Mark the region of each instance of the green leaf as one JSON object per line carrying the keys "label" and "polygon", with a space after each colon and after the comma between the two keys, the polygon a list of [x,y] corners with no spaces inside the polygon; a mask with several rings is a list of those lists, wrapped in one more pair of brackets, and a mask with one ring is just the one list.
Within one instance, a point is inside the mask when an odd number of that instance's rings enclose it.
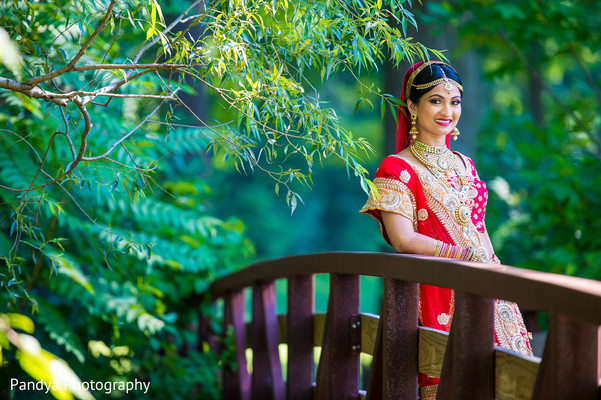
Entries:
{"label": "green leaf", "polygon": [[151,26],[154,32],[156,29],[156,25],[157,9],[157,5],[155,1],[153,0],[151,2]]}
{"label": "green leaf", "polygon": [[34,330],[34,326],[33,321],[29,318],[23,315],[14,313],[8,313],[1,316],[4,318],[6,318],[8,323],[11,328],[18,329],[22,330],[30,334],[32,334]]}

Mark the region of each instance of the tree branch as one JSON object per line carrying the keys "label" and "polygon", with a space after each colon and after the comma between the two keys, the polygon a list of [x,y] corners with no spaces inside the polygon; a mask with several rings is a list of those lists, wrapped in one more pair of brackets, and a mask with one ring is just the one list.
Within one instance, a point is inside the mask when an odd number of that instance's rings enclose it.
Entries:
{"label": "tree branch", "polygon": [[63,132],[57,131],[56,130],[51,137],[47,146],[44,154],[41,161],[40,165],[29,186],[29,189],[31,189],[40,173],[41,172],[46,161],[46,159],[54,141],[57,135],[67,135]]}
{"label": "tree branch", "polygon": [[190,67],[194,67],[196,65],[178,64],[166,64],[154,63],[152,64],[96,64],[75,66],[67,72],[76,72],[94,70],[109,70],[107,69],[115,70],[124,69],[122,70],[139,69],[162,70],[167,70]]}
{"label": "tree branch", "polygon": [[108,21],[114,6],[117,0],[111,0],[103,19],[91,36],[89,37],[75,56],[67,65],[45,75],[30,79],[26,83],[33,86],[38,85],[38,84],[52,79],[63,74],[64,73],[70,71],[74,67],[77,62],[85,53],[93,41],[105,27]]}
{"label": "tree branch", "polygon": [[152,95],[116,94],[110,93],[129,81],[147,73],[159,70],[175,70],[186,67],[191,67],[184,64],[94,64],[96,65],[77,66],[66,72],[76,72],[93,70],[144,69],[138,72],[95,91],[85,91],[81,90],[64,93],[58,93],[45,90],[37,86],[30,84],[29,81],[21,82],[7,78],[0,77],[0,88],[22,93],[32,98],[37,98],[52,102],[63,107],[67,105],[66,99],[72,100],[77,96],[87,96],[82,99],[83,104],[88,103],[94,97],[101,96],[131,98],[139,97],[140,98],[165,99],[172,100],[173,98],[168,96]]}
{"label": "tree branch", "polygon": [[[174,100],[174,98],[170,96],[162,95],[140,94],[123,94],[109,93],[97,92],[77,91],[62,94],[58,94],[52,95],[56,98],[67,98],[71,99],[77,96],[96,97],[101,96],[107,97],[128,98],[140,98],[151,99],[170,100]],[[90,101],[84,101],[84,103],[88,103]]]}
{"label": "tree branch", "polygon": [[[139,129],[142,125],[146,123],[149,118],[157,112],[164,103],[163,101],[134,128],[129,132],[123,136],[116,142],[111,145],[102,155],[91,157],[83,157],[82,160],[85,161],[92,161],[101,159],[105,158],[118,146]],[[172,98],[175,99],[176,97],[176,93],[181,89],[177,88],[176,90],[172,92]]]}
{"label": "tree branch", "polygon": [[576,50],[572,42],[567,42],[571,53],[577,62],[584,74],[589,84],[594,91],[598,101],[601,106],[601,93],[599,90],[598,86],[593,79]]}
{"label": "tree branch", "polygon": [[[26,189],[17,189],[1,185],[0,186],[1,187],[7,190],[17,192],[28,192],[42,188],[57,182],[67,175],[72,172],[82,159],[87,145],[87,138],[90,132],[92,125],[89,114],[85,107],[80,100],[76,99],[74,101],[81,113],[84,120],[84,131],[82,131],[80,148],[78,153],[74,160],[70,163],[68,169],[57,177],[43,184],[33,187],[30,184],[30,187]],[[43,160],[41,159],[42,165],[36,174],[36,178],[43,166]],[[49,145],[49,147],[52,143],[52,139]],[[56,136],[57,132],[52,137]],[[46,151],[47,153],[49,148],[48,147]]]}
{"label": "tree branch", "polygon": [[59,109],[65,125],[65,133],[64,135],[69,145],[73,160],[76,158],[76,154],[75,150],[74,145],[69,135],[69,124],[66,116],[63,107],[59,107]]}
{"label": "tree branch", "polygon": [[54,93],[44,90],[39,87],[13,80],[8,78],[0,77],[0,88],[22,93],[32,98],[38,98],[53,102],[54,103],[61,106],[67,106],[67,101],[64,99],[60,99],[53,97]]}

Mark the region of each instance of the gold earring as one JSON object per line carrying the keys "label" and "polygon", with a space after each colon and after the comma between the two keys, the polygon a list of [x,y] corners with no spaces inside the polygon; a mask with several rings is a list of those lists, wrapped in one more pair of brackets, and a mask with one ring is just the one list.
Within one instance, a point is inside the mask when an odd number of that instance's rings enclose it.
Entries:
{"label": "gold earring", "polygon": [[412,113],[411,116],[411,122],[412,126],[409,132],[409,133],[413,140],[416,140],[417,138],[418,133],[419,133],[416,127],[417,115],[414,113]]}
{"label": "gold earring", "polygon": [[458,129],[456,128],[455,127],[451,133],[452,137],[453,135],[453,140],[456,141],[458,136],[460,135],[460,133]]}

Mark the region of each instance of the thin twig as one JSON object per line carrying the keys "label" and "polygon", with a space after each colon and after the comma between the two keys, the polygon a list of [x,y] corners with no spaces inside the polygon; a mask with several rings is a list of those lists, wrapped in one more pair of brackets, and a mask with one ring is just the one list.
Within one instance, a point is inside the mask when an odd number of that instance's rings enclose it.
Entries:
{"label": "thin twig", "polygon": [[[28,192],[42,188],[57,182],[64,177],[73,171],[82,159],[87,145],[87,138],[90,132],[92,126],[89,114],[84,105],[79,101],[74,101],[80,111],[84,120],[84,130],[81,136],[81,142],[79,151],[74,160],[70,165],[68,170],[67,170],[55,178],[51,178],[51,180],[43,184],[25,189],[17,189],[1,185],[0,187],[10,191],[19,192]],[[43,165],[43,159],[40,159]],[[48,151],[47,147],[46,153]]]}
{"label": "thin twig", "polygon": [[594,81],[588,70],[584,64],[581,58],[577,52],[572,42],[568,42],[569,49],[573,56],[576,60],[584,74],[589,84],[593,89],[600,105],[601,105],[601,93],[598,86]]}
{"label": "thin twig", "polygon": [[193,67],[198,66],[193,64],[190,65],[186,64],[168,64],[153,63],[149,64],[91,64],[85,65],[75,66],[67,72],[77,72],[95,70],[117,70],[124,69],[122,70],[139,69],[152,69],[150,70],[159,69],[175,69],[189,67]]}
{"label": "thin twig", "polygon": [[29,80],[25,83],[34,86],[49,80],[61,75],[66,72],[72,69],[80,58],[85,54],[88,48],[96,37],[100,34],[106,25],[112,12],[112,10],[117,0],[111,0],[103,19],[99,25],[89,38],[86,41],[72,60],[65,66],[47,74]]}
{"label": "thin twig", "polygon": [[74,145],[69,135],[69,124],[65,115],[63,107],[59,107],[59,109],[65,125],[65,132],[64,136],[65,136],[67,140],[72,154],[73,160],[75,160],[76,156]]}
{"label": "thin twig", "polygon": [[151,168],[145,168],[137,166],[137,163],[135,167],[134,167],[127,165],[115,160],[108,157],[103,158],[108,161],[116,164],[122,167],[142,172],[150,172],[154,171],[157,167],[158,166],[155,166]]}
{"label": "thin twig", "polygon": [[131,98],[159,99],[160,100],[174,100],[174,98],[170,96],[161,95],[141,94],[128,94],[106,93],[98,92],[76,91],[66,93],[53,95],[54,98],[65,98],[70,99],[76,96],[96,97],[100,96],[101,97]]}
{"label": "thin twig", "polygon": [[[183,20],[186,15],[199,4],[204,2],[204,0],[196,0],[177,18],[164,30],[162,32],[164,34],[170,31]],[[137,63],[144,53],[150,48],[158,42],[161,39],[157,36],[151,41],[144,45],[138,52],[134,58],[133,61],[134,64]]]}
{"label": "thin twig", "polygon": [[[83,157],[82,160],[85,161],[91,161],[98,160],[104,158],[110,154],[116,147],[122,143],[129,137],[138,130],[141,126],[147,122],[149,118],[157,112],[164,103],[164,100],[134,128],[129,132],[123,136],[116,142],[111,145],[102,155],[91,157]],[[172,92],[173,99],[177,99],[176,93],[180,90],[179,88]]]}

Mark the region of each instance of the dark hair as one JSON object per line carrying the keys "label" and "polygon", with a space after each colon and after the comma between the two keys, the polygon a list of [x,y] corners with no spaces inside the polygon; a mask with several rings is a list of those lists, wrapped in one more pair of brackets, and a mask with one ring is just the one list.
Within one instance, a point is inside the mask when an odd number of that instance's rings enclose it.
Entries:
{"label": "dark hair", "polygon": [[[419,85],[426,85],[436,80],[446,77],[462,85],[461,79],[455,70],[447,64],[437,63],[426,67],[420,71],[414,79],[412,87],[410,89],[409,98],[412,102],[417,104],[422,96],[431,90],[432,90],[433,86],[423,89],[419,89],[414,86]],[[459,89],[461,96],[463,96],[463,91]]]}

